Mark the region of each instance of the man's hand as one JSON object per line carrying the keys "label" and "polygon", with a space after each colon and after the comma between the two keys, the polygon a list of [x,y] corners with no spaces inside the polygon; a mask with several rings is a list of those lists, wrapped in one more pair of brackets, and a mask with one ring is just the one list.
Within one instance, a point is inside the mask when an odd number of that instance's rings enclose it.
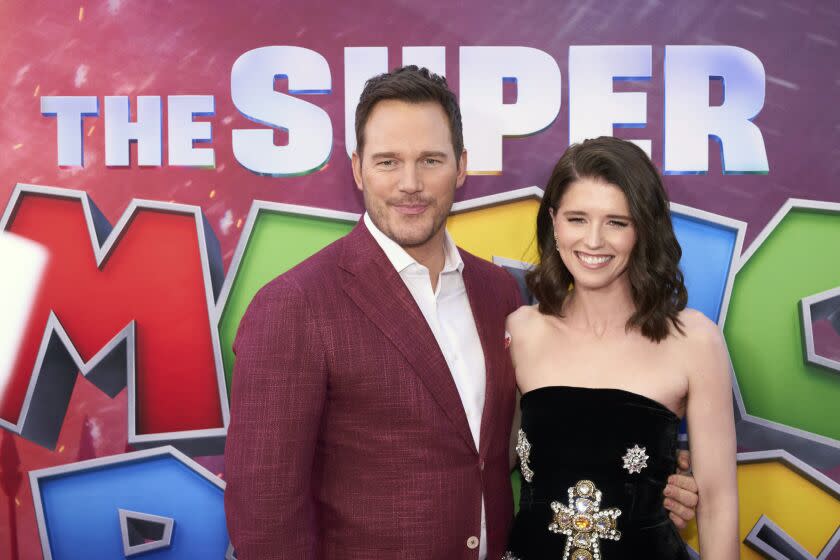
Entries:
{"label": "man's hand", "polygon": [[672,475],[668,478],[668,483],[664,491],[665,498],[664,505],[669,512],[669,517],[679,529],[684,529],[690,520],[695,517],[696,509],[699,499],[698,488],[695,480],[690,473],[690,460],[688,451],[679,451],[678,456],[678,474]]}

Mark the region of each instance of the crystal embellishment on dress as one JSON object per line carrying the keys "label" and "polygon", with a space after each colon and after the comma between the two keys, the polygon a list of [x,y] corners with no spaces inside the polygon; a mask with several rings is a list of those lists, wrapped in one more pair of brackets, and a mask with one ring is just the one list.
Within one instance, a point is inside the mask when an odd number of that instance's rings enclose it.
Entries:
{"label": "crystal embellishment on dress", "polygon": [[602,494],[591,480],[581,480],[568,489],[569,501],[568,506],[555,501],[549,505],[554,513],[552,522],[548,527],[549,531],[567,536],[563,560],[602,560],[600,552],[600,539],[620,540],[621,532],[616,529],[616,518],[621,515],[621,510],[617,508],[600,509]]}
{"label": "crystal embellishment on dress", "polygon": [[647,461],[649,457],[646,453],[646,447],[640,447],[636,444],[633,448],[628,448],[626,453],[623,457],[624,464],[623,468],[627,470],[630,474],[636,473],[640,473],[643,469],[647,467]]}
{"label": "crystal embellishment on dress", "polygon": [[523,478],[529,483],[533,480],[534,473],[530,468],[528,463],[531,449],[531,445],[527,438],[526,433],[521,429],[519,429],[518,434],[517,444],[515,448],[520,460],[520,468]]}
{"label": "crystal embellishment on dress", "polygon": [[520,558],[516,556],[510,551],[506,551],[501,557],[501,560],[521,560]]}

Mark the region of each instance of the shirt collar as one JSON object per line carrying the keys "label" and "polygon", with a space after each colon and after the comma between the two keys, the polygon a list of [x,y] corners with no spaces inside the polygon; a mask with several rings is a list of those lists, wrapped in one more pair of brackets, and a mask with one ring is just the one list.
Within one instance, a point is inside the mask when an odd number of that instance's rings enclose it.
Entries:
{"label": "shirt collar", "polygon": [[[367,212],[364,213],[363,220],[365,225],[390,262],[399,274],[413,265],[422,266],[397,243],[386,235],[375,225]],[[464,264],[457,247],[446,229],[444,235],[445,264],[442,273],[455,271],[462,272]]]}

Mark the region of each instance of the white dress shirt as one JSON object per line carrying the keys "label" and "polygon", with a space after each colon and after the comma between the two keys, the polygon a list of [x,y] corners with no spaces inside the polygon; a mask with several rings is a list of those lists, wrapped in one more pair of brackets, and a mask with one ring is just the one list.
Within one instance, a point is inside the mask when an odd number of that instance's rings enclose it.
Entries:
{"label": "white dress shirt", "polygon": [[[444,240],[445,260],[444,266],[438,277],[437,288],[433,291],[428,268],[417,262],[398,244],[378,229],[366,212],[363,219],[366,226],[400,276],[420,309],[440,348],[451,373],[461,399],[475,444],[478,450],[482,412],[484,407],[486,380],[486,371],[483,351],[463,280],[462,273],[464,265],[457,248],[447,231]],[[481,529],[479,545],[479,559],[484,560],[487,554],[486,545],[486,524],[484,502],[482,496]]]}

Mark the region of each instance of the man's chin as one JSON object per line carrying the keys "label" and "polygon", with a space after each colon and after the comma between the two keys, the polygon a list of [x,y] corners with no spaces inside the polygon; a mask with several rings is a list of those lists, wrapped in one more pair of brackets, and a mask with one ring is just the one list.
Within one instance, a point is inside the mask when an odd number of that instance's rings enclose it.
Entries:
{"label": "man's chin", "polygon": [[383,224],[379,224],[377,219],[371,214],[371,218],[376,226],[389,238],[404,248],[413,248],[421,246],[429,242],[444,225],[445,221],[442,222],[439,227],[435,228],[435,222],[428,216],[408,218],[397,216],[388,216]]}
{"label": "man's chin", "polygon": [[433,238],[433,233],[431,232],[423,234],[422,233],[406,232],[393,232],[389,237],[403,248],[413,248],[421,246],[429,242]]}
{"label": "man's chin", "polygon": [[392,223],[388,229],[382,231],[390,238],[401,246],[407,248],[422,246],[435,236],[436,231],[433,224],[424,224],[420,223],[410,224],[394,224]]}

